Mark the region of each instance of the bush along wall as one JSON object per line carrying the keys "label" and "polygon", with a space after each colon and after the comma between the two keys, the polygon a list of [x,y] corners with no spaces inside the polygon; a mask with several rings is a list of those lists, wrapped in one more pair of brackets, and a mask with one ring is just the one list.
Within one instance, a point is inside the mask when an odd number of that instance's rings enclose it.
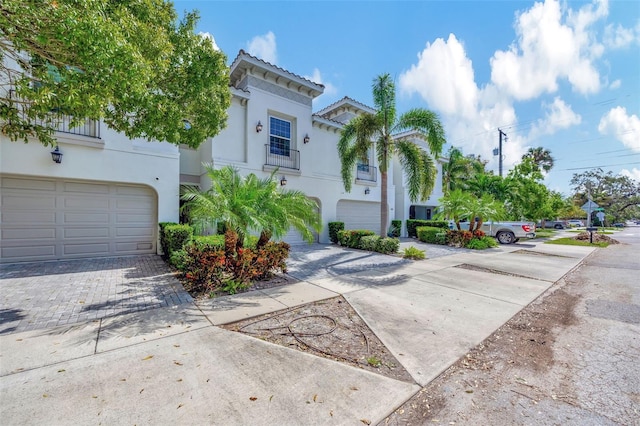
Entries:
{"label": "bush along wall", "polygon": [[406,223],[408,235],[410,237],[416,238],[417,236],[416,227],[420,226],[439,227],[437,228],[449,229],[449,225],[447,221],[428,220],[408,219]]}
{"label": "bush along wall", "polygon": [[168,224],[162,228],[161,246],[162,246],[165,259],[170,259],[172,254],[176,251],[180,250],[193,238],[193,229],[190,225]]}
{"label": "bush along wall", "polygon": [[340,222],[336,221],[337,222],[330,222],[328,223],[329,235],[330,240],[333,244],[337,244],[338,242],[338,232],[344,230],[345,225],[344,222]]}
{"label": "bush along wall", "polygon": [[419,226],[415,229],[419,240],[426,243],[436,244],[440,244],[444,245],[447,241],[446,236],[447,231],[442,228],[438,227],[426,226]]}
{"label": "bush along wall", "polygon": [[345,230],[337,232],[340,245],[351,248],[379,252],[385,254],[397,253],[399,247],[399,240],[396,238],[391,238],[389,237],[383,238],[375,234],[375,232],[368,230]]}

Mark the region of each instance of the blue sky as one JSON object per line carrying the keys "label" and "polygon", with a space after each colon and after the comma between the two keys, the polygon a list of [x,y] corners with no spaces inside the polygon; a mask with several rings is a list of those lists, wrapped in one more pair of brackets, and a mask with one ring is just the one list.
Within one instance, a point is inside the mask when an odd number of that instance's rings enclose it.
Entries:
{"label": "blue sky", "polygon": [[373,107],[370,84],[377,75],[388,72],[395,78],[399,113],[415,107],[431,109],[439,114],[445,127],[449,144],[461,148],[465,154],[476,154],[489,161],[488,169],[498,172],[498,158],[491,153],[498,145],[499,127],[509,138],[503,145],[505,175],[529,147],[541,146],[551,151],[556,161],[554,168],[544,179],[548,187],[569,196],[571,176],[599,166],[606,171],[625,174],[640,181],[640,1],[517,1],[174,1],[177,12],[196,9],[202,14],[197,30],[209,34],[231,62],[241,49],[289,71],[326,85],[324,94],[314,101],[314,112],[346,96]]}

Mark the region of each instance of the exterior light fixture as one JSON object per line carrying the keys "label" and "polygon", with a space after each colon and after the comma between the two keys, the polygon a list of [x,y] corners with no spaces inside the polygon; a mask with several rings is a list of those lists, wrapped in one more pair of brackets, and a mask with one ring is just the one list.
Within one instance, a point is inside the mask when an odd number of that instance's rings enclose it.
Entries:
{"label": "exterior light fixture", "polygon": [[287,180],[285,176],[283,176],[280,181],[280,185],[282,186],[286,186],[287,184]]}
{"label": "exterior light fixture", "polygon": [[368,187],[367,188],[366,187],[364,191],[365,195],[371,194],[370,193],[370,188]]}
{"label": "exterior light fixture", "polygon": [[304,144],[306,144],[310,142],[310,138],[308,134],[307,133],[303,139]]}
{"label": "exterior light fixture", "polygon": [[52,159],[55,163],[59,164],[61,163],[63,154],[59,151],[59,148],[57,144],[55,148],[51,153]]}
{"label": "exterior light fixture", "polygon": [[259,133],[263,130],[263,124],[262,126],[261,121],[258,121],[257,125],[256,126],[256,132]]}

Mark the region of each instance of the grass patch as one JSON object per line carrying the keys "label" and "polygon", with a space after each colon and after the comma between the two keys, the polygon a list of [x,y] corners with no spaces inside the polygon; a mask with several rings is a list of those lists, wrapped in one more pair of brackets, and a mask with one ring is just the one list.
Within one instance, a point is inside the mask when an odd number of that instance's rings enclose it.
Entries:
{"label": "grass patch", "polygon": [[610,244],[606,242],[592,243],[587,242],[589,241],[576,240],[572,238],[560,238],[552,240],[546,241],[543,243],[548,244],[568,245],[575,246],[586,246],[591,247],[595,246],[600,247],[606,247]]}
{"label": "grass patch", "polygon": [[545,238],[553,236],[555,233],[556,232],[552,229],[536,229],[536,238]]}

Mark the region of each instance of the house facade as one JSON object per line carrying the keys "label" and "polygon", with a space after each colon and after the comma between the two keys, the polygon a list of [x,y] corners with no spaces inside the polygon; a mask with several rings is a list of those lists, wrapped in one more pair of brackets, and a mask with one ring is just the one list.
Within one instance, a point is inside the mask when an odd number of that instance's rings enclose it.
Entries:
{"label": "house facade", "polygon": [[[226,128],[196,149],[137,139],[132,140],[98,122],[87,121],[84,126],[69,129],[62,118],[56,136],[63,161],[54,163],[50,148],[34,140],[28,143],[12,142],[0,133],[0,262],[31,261],[153,253],[158,253],[158,222],[178,222],[180,184],[187,184],[206,189],[210,186],[202,164],[211,163],[217,168],[232,164],[244,174],[268,175],[276,170],[277,179],[288,188],[301,190],[318,204],[324,230],[316,237],[318,242],[329,243],[327,222],[344,221],[346,229],[369,229],[380,232],[380,178],[374,154],[357,165],[351,192],[346,193],[341,177],[337,145],[343,125],[356,115],[374,110],[350,98],[345,98],[315,113],[312,109],[313,100],[323,93],[323,86],[240,51],[230,68],[232,100]],[[404,190],[404,175],[399,165],[395,163],[389,167],[389,215],[390,219],[430,218],[441,194],[442,170],[439,162],[436,186],[428,201],[413,204]],[[283,239],[291,243],[301,242],[301,236],[293,230]],[[426,147],[417,134],[403,134],[398,137],[410,138]]]}

